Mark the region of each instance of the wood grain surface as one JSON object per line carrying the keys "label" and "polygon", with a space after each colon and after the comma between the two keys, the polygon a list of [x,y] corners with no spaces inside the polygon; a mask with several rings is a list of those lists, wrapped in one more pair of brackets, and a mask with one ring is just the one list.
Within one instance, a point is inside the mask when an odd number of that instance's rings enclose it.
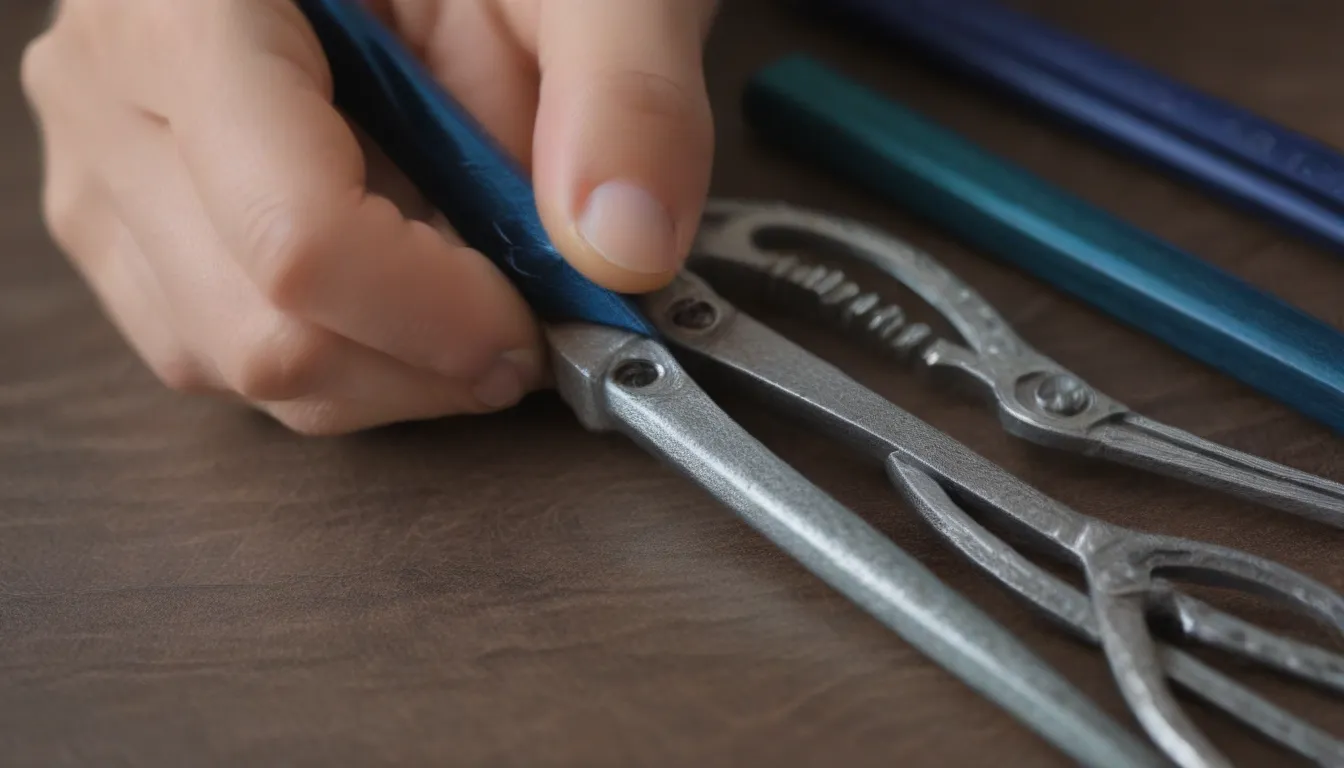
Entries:
{"label": "wood grain surface", "polygon": [[[619,438],[586,434],[556,397],[541,394],[506,415],[395,427],[341,439],[303,439],[230,405],[170,394],[133,357],[44,233],[38,212],[39,146],[13,76],[0,85],[0,762],[7,766],[709,766],[1066,765],[1057,752],[824,587],[689,484]],[[746,77],[776,56],[799,50],[816,54],[1034,171],[1344,328],[1344,262],[911,62],[898,49],[850,42],[766,2],[728,0],[707,55],[720,139],[713,191],[820,207],[882,225],[932,251],[993,302],[1032,344],[1146,415],[1277,461],[1344,481],[1344,442],[1319,426],[1012,270],[963,248],[883,202],[756,146],[741,128],[736,101]],[[1324,140],[1344,146],[1344,5],[1326,0],[1036,0],[1018,5]],[[1032,447],[1005,435],[988,412],[787,318],[765,315],[823,356],[1051,495],[1088,513],[1152,531],[1197,536],[1284,560],[1336,587],[1344,587],[1344,535],[1168,480]],[[1099,652],[1068,640],[956,558],[896,498],[881,471],[730,391],[714,391],[732,415],[1018,634],[1117,716],[1129,721]],[[1314,722],[1344,735],[1344,703],[1258,670],[1214,658],[1244,681]],[[1292,765],[1286,755],[1191,701],[1195,719],[1243,765]],[[0,8],[0,56],[12,76],[23,44],[43,24],[46,2],[7,0]],[[1279,629],[1291,624],[1280,611],[1249,605],[1247,615]]]}

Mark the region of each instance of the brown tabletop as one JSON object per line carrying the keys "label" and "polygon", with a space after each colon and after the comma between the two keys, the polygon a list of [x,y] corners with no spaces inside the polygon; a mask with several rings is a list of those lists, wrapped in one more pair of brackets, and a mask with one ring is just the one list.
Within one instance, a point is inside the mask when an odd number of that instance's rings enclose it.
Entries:
{"label": "brown tabletop", "polygon": [[[1057,752],[808,575],[701,492],[620,438],[586,434],[555,396],[538,396],[506,415],[391,428],[341,439],[303,439],[229,405],[166,393],[136,361],[47,239],[38,221],[38,147],[14,82],[0,89],[0,761],[9,766],[440,765],[1063,765]],[[1344,443],[1323,428],[1027,277],[964,248],[877,199],[753,145],[735,111],[745,77],[777,55],[801,49],[821,56],[1032,170],[1344,328],[1344,262],[904,59],[899,53],[848,42],[764,2],[728,2],[707,55],[720,137],[714,192],[822,207],[887,227],[932,251],[993,302],[1032,344],[1143,413],[1227,445],[1344,481]],[[1019,5],[1299,129],[1344,145],[1344,4],[1324,0],[1274,4],[1259,0],[1039,0]],[[1337,533],[1149,475],[1035,448],[1007,436],[977,403],[935,389],[823,334],[778,318],[779,326],[855,376],[1058,499],[1100,517],[1166,533],[1197,536],[1287,561],[1332,585],[1344,587]],[[731,413],[780,453],[1007,625],[1118,717],[1128,719],[1099,652],[1063,637],[953,555],[896,498],[880,471],[741,396],[714,391]],[[1249,684],[1322,726],[1344,734],[1344,704],[1269,674],[1215,659]],[[1195,720],[1244,764],[1289,765],[1280,753],[1192,701]],[[47,3],[22,1],[0,9],[0,49],[11,74]],[[1283,614],[1253,607],[1250,617],[1281,628]]]}

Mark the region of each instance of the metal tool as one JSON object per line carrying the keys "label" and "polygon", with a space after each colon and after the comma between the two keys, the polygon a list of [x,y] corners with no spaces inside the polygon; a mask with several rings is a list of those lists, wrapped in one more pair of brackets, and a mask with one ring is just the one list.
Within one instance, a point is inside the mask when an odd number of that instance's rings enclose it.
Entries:
{"label": "metal tool", "polygon": [[[1222,491],[1344,529],[1344,484],[1234,450],[1140,415],[1095,388],[1021,339],[988,302],[930,255],[876,229],[819,212],[782,204],[713,200],[709,204],[691,265],[701,276],[745,277],[771,299],[794,309],[812,309],[853,335],[921,368],[957,373],[993,406],[1005,431],[1030,442],[1136,467]],[[790,253],[815,248],[819,239],[827,244],[821,253],[842,253],[879,269],[899,281],[944,316],[966,343],[933,337],[928,325],[907,322],[901,308],[848,279],[844,272]]]}
{"label": "metal tool", "polygon": [[[1230,680],[1187,654],[1152,641],[1143,618],[1158,619],[1178,639],[1201,642],[1344,693],[1344,658],[1257,628],[1174,590],[1166,575],[1204,578],[1284,597],[1340,627],[1344,612],[1339,596],[1270,561],[1199,542],[1140,533],[1087,517],[1043,495],[796,349],[786,348],[702,285],[688,284],[656,302],[717,319],[703,330],[666,329],[672,342],[728,367],[778,404],[800,410],[827,431],[886,463],[888,474],[906,498],[946,540],[983,570],[1086,640],[1104,646],[1122,691],[1150,735],[1181,765],[1221,765],[1225,762],[1185,717],[1164,683],[1164,676],[1268,737],[1322,764],[1344,765],[1344,745]],[[782,204],[712,200],[689,265],[697,276],[791,310],[820,316],[896,358],[964,373],[990,393],[1008,430],[1036,442],[1106,455],[1252,498],[1264,498],[1338,522],[1343,486],[1211,444],[1139,416],[1092,389],[1023,342],[989,304],[926,253],[856,222]],[[842,254],[878,267],[910,288],[947,318],[970,346],[949,341],[811,254]],[[1028,560],[972,517],[971,512],[1024,526],[1044,548],[1082,568],[1089,584],[1088,596]]]}
{"label": "metal tool", "polygon": [[[721,411],[682,368],[681,357],[722,369],[884,462],[892,478],[915,506],[940,504],[943,492],[967,493],[979,504],[1031,521],[1052,514],[1084,538],[1067,542],[1090,561],[1108,551],[1159,555],[1155,563],[1263,582],[1338,628],[1344,619],[1344,599],[1292,571],[1228,550],[1157,537],[1123,537],[1118,529],[1086,525],[1062,507],[735,309],[693,274],[684,274],[666,289],[639,299],[604,294],[572,273],[546,237],[524,176],[384,28],[355,1],[299,0],[330,59],[339,106],[374,139],[466,239],[515,280],[546,323],[559,392],[588,429],[624,434],[693,480],[797,561],[947,669],[1082,764],[1105,766],[1160,765],[1163,757],[1117,724],[1022,644],[903,551],[765,448]],[[1093,590],[1099,632],[1118,670],[1161,709],[1165,688],[1144,671],[1157,652],[1144,624],[1148,595],[1171,595],[1171,605],[1203,607],[1165,590],[1146,589],[1147,570],[1098,559],[1089,572],[1103,579]],[[1093,536],[1111,536],[1112,546],[1095,552],[1088,548]],[[557,282],[550,292],[540,273]]]}
{"label": "metal tool", "polygon": [[865,187],[940,226],[973,247],[1005,261],[1339,432],[1344,433],[1344,333],[1239,278],[1132,226],[806,56],[790,56],[771,65],[751,79],[743,99],[744,116],[759,138]]}
{"label": "metal tool", "polygon": [[924,566],[781,460],[723,413],[684,370],[660,337],[664,327],[696,326],[707,318],[698,304],[655,307],[662,323],[655,327],[644,312],[650,305],[599,289],[567,265],[546,235],[526,176],[379,21],[356,0],[298,0],[329,59],[336,104],[395,163],[470,245],[485,254],[516,284],[546,324],[559,391],[588,430],[621,433],[686,475],[798,562],[929,657],[1081,764],[1096,766],[1153,766],[1163,764],[1158,754],[1111,718],[998,624],[942,582]]}
{"label": "metal tool", "polygon": [[1344,159],[1336,149],[1175,80],[1018,11],[987,0],[793,0],[799,4],[860,29],[866,34],[877,32],[916,51],[953,72],[1036,109],[1043,114],[1191,182],[1241,208],[1288,227],[1337,252],[1344,252]]}

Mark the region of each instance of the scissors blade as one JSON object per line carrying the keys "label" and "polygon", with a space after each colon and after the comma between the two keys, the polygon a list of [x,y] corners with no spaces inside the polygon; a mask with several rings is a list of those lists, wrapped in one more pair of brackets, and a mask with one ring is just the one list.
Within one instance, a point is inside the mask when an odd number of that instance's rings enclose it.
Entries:
{"label": "scissors blade", "polygon": [[589,430],[621,433],[688,477],[810,571],[937,663],[1083,764],[1099,766],[1154,766],[1163,764],[1154,751],[1114,721],[1012,635],[903,550],[789,466],[727,416],[683,370],[675,357],[658,341],[617,329],[583,324],[565,324],[548,329],[560,393]]}
{"label": "scissors blade", "polygon": [[1344,528],[1344,485],[1220,445],[1132,412],[1126,412],[1119,417],[1098,423],[1088,431],[1085,453],[1222,491],[1335,526]]}

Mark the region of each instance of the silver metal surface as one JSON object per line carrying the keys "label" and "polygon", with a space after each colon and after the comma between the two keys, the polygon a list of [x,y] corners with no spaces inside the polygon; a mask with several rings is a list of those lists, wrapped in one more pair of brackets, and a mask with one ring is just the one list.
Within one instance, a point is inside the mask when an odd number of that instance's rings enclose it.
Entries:
{"label": "silver metal surface", "polygon": [[[984,299],[929,255],[879,230],[826,214],[775,203],[713,200],[708,206],[690,266],[698,274],[764,290],[769,298],[795,308],[810,308],[858,338],[928,369],[954,372],[973,384],[996,408],[1000,422],[1009,433],[1040,445],[1077,452],[1192,482],[1338,527],[1344,527],[1344,485],[1222,446],[1138,415],[1025,343]],[[934,337],[926,325],[907,325],[901,309],[862,289],[838,270],[810,262],[799,254],[819,252],[858,259],[894,277],[946,317],[966,344]]]}
{"label": "silver metal surface", "polygon": [[[919,563],[760,444],[716,406],[661,344],[619,330],[585,325],[567,325],[548,329],[559,391],[588,430],[621,433],[686,475],[799,563],[969,685],[987,696],[1082,764],[1097,766],[1152,766],[1165,764],[1157,754],[1110,718],[998,624],[944,584]],[[696,316],[696,307],[673,303],[660,310],[689,327],[712,328],[722,320],[716,313]]]}
{"label": "silver metal surface", "polygon": [[[1185,716],[1167,685],[1168,676],[1256,729],[1304,755],[1328,764],[1344,764],[1344,748],[1334,739],[1259,698],[1190,657],[1160,645],[1149,632],[1150,617],[1179,616],[1172,630],[1186,640],[1208,642],[1328,686],[1336,685],[1343,660],[1326,651],[1279,638],[1267,632],[1245,633],[1246,624],[1175,591],[1169,579],[1180,578],[1272,595],[1338,631],[1344,627],[1344,598],[1318,583],[1275,562],[1211,544],[1132,531],[1085,516],[1048,497],[732,307],[696,275],[686,274],[665,290],[646,298],[645,310],[681,358],[692,358],[729,372],[739,385],[881,463],[903,496],[944,538],[987,572],[1087,640],[1102,645],[1120,689],[1140,723],[1167,756],[1182,766],[1222,766],[1230,763]],[[975,519],[972,514],[997,521],[1049,553],[1084,570],[1088,584],[1087,598],[1030,562]],[[992,318],[977,316],[988,337],[1012,343],[1012,338],[995,332]],[[810,507],[809,498],[789,493],[780,502]],[[714,320],[689,324],[677,320],[691,316]],[[727,445],[706,455],[721,456]]]}

